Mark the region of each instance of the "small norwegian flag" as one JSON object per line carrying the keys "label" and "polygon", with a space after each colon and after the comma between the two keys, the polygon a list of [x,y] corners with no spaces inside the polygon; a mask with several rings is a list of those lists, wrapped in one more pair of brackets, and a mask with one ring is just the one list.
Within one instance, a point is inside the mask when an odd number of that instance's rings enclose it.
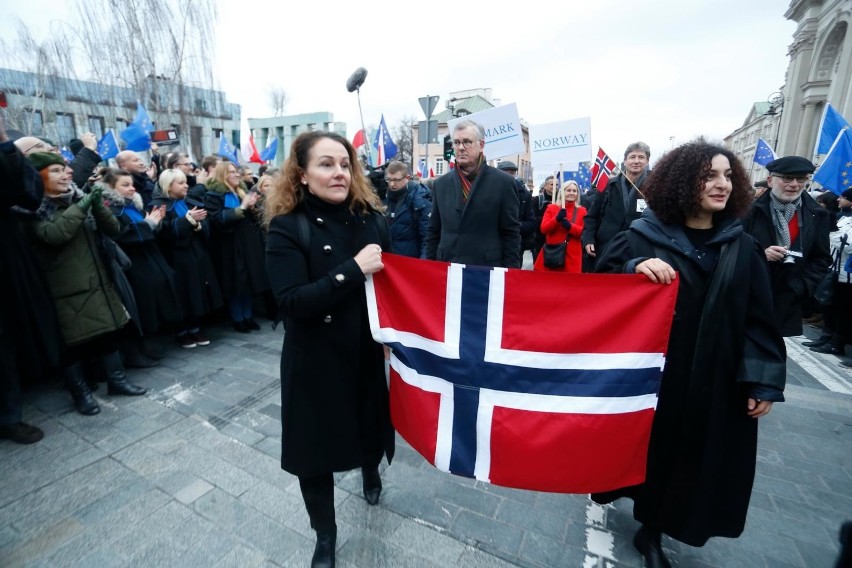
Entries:
{"label": "small norwegian flag", "polygon": [[603,149],[599,147],[596,159],[591,171],[591,182],[592,186],[596,187],[598,191],[604,191],[612,174],[613,170],[617,167],[616,163],[609,157]]}

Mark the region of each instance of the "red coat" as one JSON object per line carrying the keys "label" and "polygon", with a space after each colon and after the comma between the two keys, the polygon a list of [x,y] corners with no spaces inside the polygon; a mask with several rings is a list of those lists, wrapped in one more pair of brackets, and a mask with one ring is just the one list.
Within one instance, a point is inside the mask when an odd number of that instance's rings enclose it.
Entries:
{"label": "red coat", "polygon": [[[564,228],[561,222],[557,221],[557,216],[561,208],[556,204],[549,204],[544,213],[540,228],[545,237],[545,244],[558,244],[564,241],[569,232],[570,236],[566,250],[566,260],[564,269],[552,269],[544,266],[543,255],[543,247],[536,259],[534,265],[534,270],[564,271],[571,273],[580,273],[582,269],[582,247],[580,239],[583,227],[583,221],[586,214],[586,208],[577,205],[577,214],[570,230]],[[566,218],[569,222],[574,214],[575,203],[566,202]]]}

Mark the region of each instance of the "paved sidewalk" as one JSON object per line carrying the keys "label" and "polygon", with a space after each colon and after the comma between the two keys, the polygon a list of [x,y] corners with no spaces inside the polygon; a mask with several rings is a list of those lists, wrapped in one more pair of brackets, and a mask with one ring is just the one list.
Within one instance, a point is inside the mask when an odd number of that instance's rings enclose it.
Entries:
{"label": "paved sidewalk", "polygon": [[[280,403],[277,379],[282,329],[263,331],[244,336],[225,328],[209,329],[213,344],[186,351],[162,340],[168,355],[156,369],[130,371],[132,380],[149,388],[149,394],[141,398],[109,397],[100,388],[101,415],[86,417],[72,411],[68,394],[56,387],[29,394],[25,418],[45,429],[46,439],[30,447],[0,441],[0,565],[4,567],[274,567],[308,567],[314,541],[295,478],[279,470]],[[606,508],[593,504],[586,496],[546,494],[502,488],[438,472],[398,437],[397,458],[383,473],[385,487],[379,507],[368,507],[361,494],[359,472],[337,475],[338,565],[342,567],[572,567],[595,568],[636,567],[643,565],[630,540],[637,527],[627,501]],[[762,420],[757,476],[746,531],[740,539],[714,539],[698,550],[664,538],[669,555],[678,567],[831,567],[838,551],[837,530],[844,519],[852,518],[852,409],[851,370],[839,368],[835,357],[802,352],[800,338],[792,340],[788,401]]]}

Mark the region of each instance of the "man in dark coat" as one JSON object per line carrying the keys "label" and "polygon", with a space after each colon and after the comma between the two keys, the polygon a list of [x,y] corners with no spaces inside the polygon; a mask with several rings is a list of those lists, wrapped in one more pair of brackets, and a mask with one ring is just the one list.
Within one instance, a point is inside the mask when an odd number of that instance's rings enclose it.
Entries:
{"label": "man in dark coat", "polygon": [[584,219],[584,225],[581,239],[585,253],[592,261],[583,264],[593,264],[593,260],[603,253],[605,247],[616,234],[627,229],[633,221],[640,218],[646,204],[639,190],[647,177],[650,154],[650,147],[642,142],[636,142],[629,145],[625,151],[622,173],[611,179],[601,194],[596,196]]}
{"label": "man in dark coat", "polygon": [[540,224],[536,222],[536,218],[532,204],[532,194],[527,188],[523,180],[517,177],[518,167],[513,161],[502,161],[497,164],[497,169],[505,172],[512,176],[514,180],[519,200],[519,228],[521,239],[521,260],[523,263],[523,255],[524,251],[528,250],[532,251],[535,247],[535,235]]}
{"label": "man in dark coat", "polygon": [[138,194],[142,196],[144,207],[147,207],[153,197],[155,186],[154,181],[157,175],[157,166],[153,162],[147,167],[136,152],[126,150],[119,153],[116,157],[116,162],[119,168],[124,170],[130,173],[133,179],[133,184]]}
{"label": "man in dark coat", "polygon": [[0,275],[0,296],[3,300],[0,304],[0,439],[6,439],[25,444],[37,442],[44,436],[39,428],[22,422],[22,409],[20,395],[20,371],[37,377],[58,366],[62,340],[54,306],[41,270],[37,263],[19,219],[10,209],[14,206],[35,210],[40,204],[44,188],[38,174],[27,162],[8,138],[0,118]]}
{"label": "man in dark coat", "polygon": [[803,331],[801,319],[803,304],[810,299],[816,286],[824,276],[832,262],[829,243],[830,221],[828,212],[821,207],[803,190],[810,174],[816,169],[808,159],[796,156],[787,156],[766,164],[770,174],[767,179],[769,190],[756,200],[745,221],[745,229],[759,244],[764,251],[769,267],[773,297],[774,311],[782,335],[787,336],[801,335]]}
{"label": "man in dark coat", "polygon": [[392,252],[398,254],[415,258],[426,258],[426,240],[432,206],[428,190],[425,186],[410,180],[407,166],[403,162],[394,160],[387,165],[385,179],[388,185],[388,190],[383,200],[386,209],[385,213],[390,229]]}
{"label": "man in dark coat", "polygon": [[519,226],[519,202],[513,178],[486,164],[484,155],[485,135],[483,127],[473,120],[465,119],[454,126],[452,143],[456,153],[456,169],[434,181],[433,206],[429,230],[426,255],[428,259],[495,267],[520,268],[521,240]]}

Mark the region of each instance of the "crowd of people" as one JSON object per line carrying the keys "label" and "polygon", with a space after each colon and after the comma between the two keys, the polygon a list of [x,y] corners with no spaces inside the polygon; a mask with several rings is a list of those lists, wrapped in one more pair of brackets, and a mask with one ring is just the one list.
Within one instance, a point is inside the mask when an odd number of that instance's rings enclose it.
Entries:
{"label": "crowd of people", "polygon": [[[403,162],[390,162],[378,176],[367,177],[350,142],[330,132],[307,132],[294,139],[283,171],[252,171],[211,156],[196,166],[183,152],[164,154],[146,165],[135,152],[120,152],[116,168],[100,168],[93,135],[83,135],[75,160],[68,165],[49,143],[29,136],[10,142],[0,124],[0,253],[13,278],[3,278],[0,329],[4,384],[0,393],[0,436],[22,443],[37,442],[42,432],[21,421],[20,377],[60,374],[78,412],[89,415],[100,412],[92,391],[105,381],[109,395],[139,396],[146,388],[129,382],[125,366],[157,364],[144,338],[167,331],[187,350],[211,343],[202,326],[223,306],[236,332],[259,330],[255,311],[285,325],[281,363],[282,413],[282,468],[298,477],[304,502],[317,537],[312,567],[334,567],[336,534],[332,473],[361,468],[365,500],[375,506],[381,497],[380,461],[393,459],[394,445],[382,348],[371,338],[364,288],[366,277],[383,269],[382,252],[482,266],[520,268],[525,251],[533,252],[534,270],[641,274],[663,286],[679,280],[677,304],[649,447],[646,482],[591,497],[602,503],[629,496],[641,527],[633,542],[650,567],[670,566],[660,543],[663,534],[698,547],[714,536],[737,537],[742,533],[755,471],[758,419],[783,397],[786,371],[783,336],[800,334],[815,291],[833,263],[828,232],[846,235],[852,230],[852,193],[843,195],[836,214],[828,197],[819,203],[803,190],[815,166],[804,158],[789,155],[768,164],[767,191],[757,198],[738,159],[728,150],[700,139],[671,150],[650,170],[650,147],[639,141],[627,147],[621,172],[603,190],[582,194],[578,184],[547,177],[536,197],[527,190],[512,161],[490,166],[485,157],[485,134],[482,125],[465,118],[452,128],[455,169],[426,186],[414,180]],[[827,344],[840,330],[826,317]],[[845,242],[837,238],[833,247],[842,252]]]}

